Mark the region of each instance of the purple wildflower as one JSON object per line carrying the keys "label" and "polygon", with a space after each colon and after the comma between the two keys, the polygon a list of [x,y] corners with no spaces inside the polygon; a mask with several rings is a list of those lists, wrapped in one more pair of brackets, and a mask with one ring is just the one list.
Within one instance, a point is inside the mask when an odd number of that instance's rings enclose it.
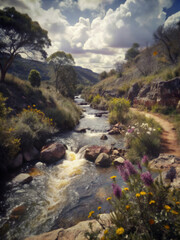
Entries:
{"label": "purple wildflower", "polygon": [[112,186],[114,195],[119,199],[120,199],[122,190],[121,189],[118,185],[113,183]]}
{"label": "purple wildflower", "polygon": [[141,162],[143,163],[141,164],[147,164],[149,160],[148,156],[146,155],[144,155]]}
{"label": "purple wildflower", "polygon": [[142,167],[139,161],[137,164],[138,169],[141,171],[142,171]]}
{"label": "purple wildflower", "polygon": [[137,174],[137,172],[135,168],[132,163],[128,160],[127,159],[124,163],[125,167],[129,173],[129,175]]}
{"label": "purple wildflower", "polygon": [[141,178],[144,183],[146,186],[150,186],[153,182],[153,179],[151,174],[148,170],[147,172],[145,172],[141,174]]}
{"label": "purple wildflower", "polygon": [[123,180],[124,182],[125,180],[125,182],[129,180],[129,171],[128,173],[127,169],[124,168],[124,164],[119,166],[118,167],[119,173]]}
{"label": "purple wildflower", "polygon": [[171,182],[173,182],[173,181],[176,177],[176,171],[175,167],[172,166],[169,171],[168,171],[166,175],[166,179],[170,179]]}

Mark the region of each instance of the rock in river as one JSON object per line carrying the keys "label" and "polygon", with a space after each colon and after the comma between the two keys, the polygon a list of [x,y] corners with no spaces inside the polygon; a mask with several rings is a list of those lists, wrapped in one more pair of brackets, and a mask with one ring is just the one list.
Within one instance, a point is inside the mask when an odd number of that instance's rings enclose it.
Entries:
{"label": "rock in river", "polygon": [[109,155],[110,154],[112,150],[111,146],[102,146],[95,145],[88,147],[85,152],[85,156],[84,157],[88,160],[94,162],[95,162],[96,159],[100,153],[105,153]]}
{"label": "rock in river", "polygon": [[49,145],[44,147],[41,152],[40,154],[40,158],[42,162],[49,164],[57,161],[63,158],[65,154],[66,150],[64,145],[58,142],[54,142],[56,143],[53,143]]}
{"label": "rock in river", "polygon": [[104,153],[100,153],[97,158],[96,157],[95,164],[96,166],[105,167],[109,167],[111,164],[111,160],[108,154]]}
{"label": "rock in river", "polygon": [[18,175],[12,180],[13,185],[14,184],[26,184],[31,182],[33,178],[29,174],[25,173],[22,173]]}

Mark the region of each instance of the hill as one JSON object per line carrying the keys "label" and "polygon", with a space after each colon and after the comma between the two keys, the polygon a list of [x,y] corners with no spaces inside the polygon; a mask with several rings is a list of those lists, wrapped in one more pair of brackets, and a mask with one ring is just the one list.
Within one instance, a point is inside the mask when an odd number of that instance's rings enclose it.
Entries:
{"label": "hill", "polygon": [[[23,57],[18,56],[13,62],[8,72],[13,75],[21,79],[27,80],[29,73],[32,70],[30,69],[35,69],[39,71],[42,78],[42,81],[48,80],[50,79],[49,72],[48,64],[46,62],[42,62],[29,59],[21,58]],[[78,66],[74,66],[74,68],[77,74],[78,78],[78,83],[84,85],[92,85],[98,82],[99,80],[98,78],[99,76],[100,75],[94,72],[89,69],[83,68]],[[23,72],[22,70],[23,68]]]}

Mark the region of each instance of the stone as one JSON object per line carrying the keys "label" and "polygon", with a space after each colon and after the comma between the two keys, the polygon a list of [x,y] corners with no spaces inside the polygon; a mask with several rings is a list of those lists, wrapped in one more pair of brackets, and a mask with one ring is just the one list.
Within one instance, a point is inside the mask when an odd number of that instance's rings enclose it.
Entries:
{"label": "stone", "polygon": [[100,153],[105,153],[109,155],[110,155],[112,150],[111,146],[102,146],[94,145],[89,147],[85,150],[85,152],[84,157],[88,160],[94,162]]}
{"label": "stone", "polygon": [[[90,231],[89,224],[92,223],[93,230],[95,231],[100,230],[100,232],[98,236],[98,240],[99,239],[103,236],[104,230],[98,222],[99,221],[93,220],[86,220],[88,221],[84,221],[80,222],[74,226],[71,227],[66,229],[61,228],[53,231],[36,236],[31,236],[27,238],[24,239],[27,240],[87,240],[87,238],[85,236],[85,232]],[[111,224],[110,214],[101,214],[100,216],[100,220],[98,220],[103,224],[105,228],[108,228]]]}
{"label": "stone", "polygon": [[111,160],[108,154],[104,153],[100,153],[97,158],[96,157],[95,164],[96,166],[105,167],[109,167],[111,164]]}
{"label": "stone", "polygon": [[81,128],[83,129],[76,129],[75,132],[80,133],[86,133],[86,128]]}
{"label": "stone", "polygon": [[22,166],[23,162],[23,156],[20,152],[15,159],[9,163],[9,168],[14,169]]}
{"label": "stone", "polygon": [[153,105],[158,104],[164,106],[176,108],[178,104],[180,97],[180,90],[179,92],[180,86],[180,77],[176,77],[168,81],[164,81],[154,82],[150,84],[144,86],[139,92],[137,96],[134,100],[134,104],[137,105],[143,105],[148,108],[152,108]]}
{"label": "stone", "polygon": [[121,157],[117,158],[113,161],[113,162],[115,166],[116,166],[120,165],[124,163],[125,159]]}
{"label": "stone", "polygon": [[10,218],[11,219],[16,219],[23,215],[26,210],[26,207],[24,205],[20,205],[20,206],[14,208],[11,213]]}
{"label": "stone", "polygon": [[109,138],[104,134],[103,134],[100,139],[103,140],[107,140]]}
{"label": "stone", "polygon": [[39,151],[34,147],[33,147],[28,151],[24,152],[23,155],[24,160],[28,162],[36,159],[39,158]]}
{"label": "stone", "polygon": [[96,113],[95,116],[98,117],[102,117],[102,114],[100,113]]}
{"label": "stone", "polygon": [[22,173],[18,175],[12,180],[12,183],[16,185],[21,184],[27,184],[31,182],[33,178],[31,177],[33,176],[29,176],[31,175],[26,173]]}
{"label": "stone", "polygon": [[64,145],[58,142],[54,142],[56,143],[52,143],[42,148],[44,149],[41,150],[40,157],[41,161],[48,164],[53,163],[61,159],[65,156],[66,149]]}
{"label": "stone", "polygon": [[140,87],[138,83],[134,83],[136,84],[133,84],[131,88],[129,89],[128,94],[128,98],[131,102],[132,104],[134,99],[136,96],[137,98],[138,92],[139,94]]}
{"label": "stone", "polygon": [[121,155],[120,154],[118,150],[116,148],[114,151],[113,149],[112,155],[117,156]]}

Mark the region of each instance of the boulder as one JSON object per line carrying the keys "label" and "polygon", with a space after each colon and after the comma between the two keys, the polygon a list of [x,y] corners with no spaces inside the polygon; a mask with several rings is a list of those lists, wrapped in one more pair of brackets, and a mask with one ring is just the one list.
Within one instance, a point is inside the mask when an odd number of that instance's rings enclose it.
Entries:
{"label": "boulder", "polygon": [[138,83],[134,83],[136,84],[133,84],[131,88],[129,89],[128,94],[128,99],[133,103],[134,98],[137,97],[138,93],[139,93],[140,87]]}
{"label": "boulder", "polygon": [[31,175],[26,173],[22,173],[18,175],[12,180],[12,183],[16,185],[21,184],[27,184],[31,182],[33,178],[31,177],[33,176],[29,176]]}
{"label": "boulder", "polygon": [[95,164],[96,166],[105,167],[109,167],[111,164],[111,160],[108,154],[104,153],[100,153],[97,158],[96,157]]}
{"label": "boulder", "polygon": [[81,128],[83,129],[76,129],[75,132],[80,133],[86,133],[86,128]]}
{"label": "boulder", "polygon": [[[27,238],[24,239],[27,240],[87,240],[86,236],[85,238],[85,233],[90,230],[89,224],[91,223],[92,225],[93,231],[101,230],[100,231],[100,233],[98,235],[98,239],[100,239],[103,235],[104,229],[102,229],[101,225],[95,219],[93,220],[83,221],[78,223],[76,225],[66,229],[61,228],[53,231],[36,236],[31,236]],[[100,221],[102,225],[104,225],[105,228],[108,228],[111,224],[110,214],[101,214],[100,217]]]}
{"label": "boulder", "polygon": [[23,156],[20,152],[15,159],[9,163],[9,166],[8,166],[10,169],[14,169],[19,167],[22,166],[23,162]]}
{"label": "boulder", "polygon": [[105,153],[109,155],[110,155],[110,154],[112,150],[111,146],[102,146],[94,145],[89,147],[85,150],[85,154],[84,157],[88,160],[94,162],[100,153]]}
{"label": "boulder", "polygon": [[100,113],[96,113],[95,116],[98,117],[102,117],[102,114]]}
{"label": "boulder", "polygon": [[107,140],[109,138],[104,134],[103,134],[100,139],[103,140]]}
{"label": "boulder", "polygon": [[28,151],[24,152],[23,155],[24,160],[28,162],[36,159],[39,158],[39,154],[40,154],[38,150],[34,147],[33,147]]}
{"label": "boulder", "polygon": [[120,165],[124,163],[125,159],[121,157],[117,158],[113,161],[113,162],[115,166],[116,166]]}
{"label": "boulder", "polygon": [[176,108],[178,104],[180,97],[180,90],[179,92],[180,86],[180,77],[176,77],[168,81],[163,81],[155,82],[151,84],[145,85],[139,92],[137,96],[134,100],[134,104],[141,105],[143,105],[149,108],[150,108],[154,105],[157,104],[164,106]]}
{"label": "boulder", "polygon": [[66,150],[65,146],[62,144],[58,142],[56,142],[51,144],[50,144],[44,147],[43,148],[40,154],[40,158],[42,162],[49,164],[57,161],[63,158],[65,154]]}

